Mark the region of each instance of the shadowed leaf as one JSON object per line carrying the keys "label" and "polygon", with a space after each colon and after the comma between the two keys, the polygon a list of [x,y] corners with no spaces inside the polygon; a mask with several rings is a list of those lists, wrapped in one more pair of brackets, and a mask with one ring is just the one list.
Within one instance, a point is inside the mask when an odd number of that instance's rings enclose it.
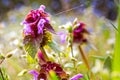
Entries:
{"label": "shadowed leaf", "polygon": [[48,46],[52,49],[57,53],[61,53],[61,52],[58,48],[56,43],[52,41],[48,43]]}
{"label": "shadowed leaf", "polygon": [[111,62],[112,60],[110,56],[108,56],[105,60],[103,68],[105,68],[109,70],[110,72],[111,70]]}
{"label": "shadowed leaf", "polygon": [[24,39],[24,43],[23,41],[24,44],[24,48],[27,53],[33,58],[34,58],[37,52],[38,48],[38,44],[36,43],[36,39],[35,41],[31,36],[26,36]]}

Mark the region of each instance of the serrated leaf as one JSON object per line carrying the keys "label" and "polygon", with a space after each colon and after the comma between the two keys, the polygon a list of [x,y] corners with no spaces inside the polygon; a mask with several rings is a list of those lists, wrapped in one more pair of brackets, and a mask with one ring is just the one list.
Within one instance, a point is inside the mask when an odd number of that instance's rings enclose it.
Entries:
{"label": "serrated leaf", "polygon": [[57,53],[61,53],[61,52],[58,47],[56,43],[53,41],[52,41],[48,43],[48,46],[52,49]]}
{"label": "serrated leaf", "polygon": [[112,63],[112,59],[109,55],[105,60],[103,68],[105,68],[109,70],[110,72],[111,70],[111,65],[112,67],[111,61]]}
{"label": "serrated leaf", "polygon": [[33,58],[34,58],[37,52],[39,44],[40,43],[39,39],[35,39],[30,36],[26,36],[24,39],[23,44],[24,42],[24,48],[27,53]]}

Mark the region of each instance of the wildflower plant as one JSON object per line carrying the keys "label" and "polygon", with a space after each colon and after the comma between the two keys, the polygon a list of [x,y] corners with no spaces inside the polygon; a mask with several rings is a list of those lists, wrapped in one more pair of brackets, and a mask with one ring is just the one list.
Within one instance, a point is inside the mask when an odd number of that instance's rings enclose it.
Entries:
{"label": "wildflower plant", "polygon": [[[43,51],[43,46],[47,45],[47,43],[51,41],[52,37],[51,39],[52,36],[51,33],[55,33],[55,32],[50,23],[50,20],[47,18],[49,18],[49,14],[48,13],[44,11],[45,7],[44,5],[41,5],[39,9],[35,10],[31,10],[27,15],[25,19],[22,23],[24,25],[23,34],[23,38],[24,36],[23,42],[25,49],[28,53],[32,57],[34,58],[36,54],[38,49],[41,48]],[[46,57],[47,60],[48,58],[47,56],[44,52],[44,56]]]}
{"label": "wildflower plant", "polygon": [[42,51],[40,52],[38,52],[38,59],[39,63],[38,61],[40,68],[41,68],[39,72],[38,72],[34,70],[30,71],[29,73],[34,75],[34,80],[37,80],[42,79],[46,80],[48,79],[47,77],[49,73],[49,72],[54,71],[57,76],[61,79],[64,78],[62,79],[66,78],[67,79],[66,75],[67,75],[63,70],[61,66],[58,64],[50,61],[49,58],[46,53],[44,49],[44,46],[48,44],[50,42],[52,42],[52,37],[51,33],[52,33],[56,34],[49,21],[48,17],[48,13],[47,13],[44,11],[45,7],[44,5],[41,5],[39,9],[35,10],[31,10],[27,15],[25,19],[22,23],[24,25],[23,34],[24,39],[23,40],[24,47],[26,51],[28,54],[29,55],[34,59],[36,54],[39,49]]}
{"label": "wildflower plant", "polygon": [[[45,11],[45,6],[41,5],[39,8],[34,10],[30,10],[24,19],[21,23],[23,25],[22,36],[23,45],[19,47],[23,50],[23,54],[21,55],[20,53],[20,58],[24,60],[26,62],[24,63],[21,62],[24,66],[24,69],[20,67],[18,67],[15,63],[14,67],[18,69],[17,73],[19,77],[25,75],[27,72],[27,78],[24,79],[28,80],[32,78],[32,80],[102,80],[102,77],[98,75],[103,75],[108,72],[111,77],[106,79],[120,80],[119,79],[119,72],[120,72],[118,63],[119,61],[119,54],[120,50],[118,49],[119,47],[119,34],[120,28],[119,19],[118,22],[118,28],[111,23],[116,29],[116,44],[114,53],[113,62],[112,61],[112,53],[108,54],[107,53],[107,57],[102,57],[90,55],[89,59],[89,54],[86,54],[88,49],[86,51],[86,46],[87,48],[90,43],[90,39],[89,39],[92,34],[88,31],[87,27],[87,23],[83,21],[76,18],[72,22],[68,22],[67,24],[60,26],[61,30],[64,30],[64,32],[58,32],[54,30],[54,26],[59,29],[59,27],[55,25],[53,26],[51,23],[52,21],[49,13]],[[8,75],[6,73],[7,71],[1,65],[6,61],[7,63],[7,59],[12,57],[13,53],[11,52],[6,53],[8,54],[4,54],[0,53],[0,80],[8,80],[10,79]],[[96,9],[98,9],[98,13],[102,14],[99,16],[106,16],[106,18],[110,19],[114,21],[117,17],[116,6],[112,5],[113,1],[112,0],[111,4],[114,8],[110,8],[109,4],[108,4],[104,6],[108,6],[106,8],[113,10],[115,8],[116,10],[115,9],[116,16],[114,17],[110,16],[114,14],[110,13],[109,13],[109,9],[105,14],[99,12],[103,11],[98,7],[105,1],[102,1],[99,6],[98,4],[100,3],[95,3],[99,1],[97,0],[96,0],[94,4],[92,4],[94,9],[92,10],[96,12]],[[97,71],[99,67],[102,71],[101,66],[103,66],[103,70],[102,73],[99,71],[97,73]],[[97,53],[94,51],[89,51],[91,55],[92,54]],[[91,58],[94,59],[92,63],[88,60]],[[55,39],[60,41],[57,41],[54,40],[56,36],[60,38]],[[118,15],[118,19],[120,18],[120,12]],[[14,61],[10,63],[14,65]],[[110,1],[108,0],[107,0],[105,4]],[[103,50],[99,53],[104,52]],[[100,49],[101,51],[104,47]],[[110,14],[110,15],[107,16],[107,14]],[[17,77],[14,79],[18,79]],[[102,54],[97,54],[100,55]]]}

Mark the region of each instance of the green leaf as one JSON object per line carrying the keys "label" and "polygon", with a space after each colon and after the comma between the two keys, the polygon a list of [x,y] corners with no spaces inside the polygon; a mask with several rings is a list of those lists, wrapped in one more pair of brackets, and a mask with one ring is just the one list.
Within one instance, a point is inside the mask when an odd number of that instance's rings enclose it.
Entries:
{"label": "green leaf", "polygon": [[105,57],[101,56],[94,55],[90,56],[95,59],[98,59],[103,61],[104,59],[105,61]]}
{"label": "green leaf", "polygon": [[34,39],[30,36],[26,36],[24,39],[23,44],[24,42],[24,48],[27,53],[33,58],[34,58],[37,52],[39,44],[39,40],[36,40]]}
{"label": "green leaf", "polygon": [[61,53],[61,51],[59,49],[57,44],[53,41],[52,41],[48,43],[48,46],[52,49],[57,53]]}
{"label": "green leaf", "polygon": [[103,68],[107,69],[111,72],[112,65],[111,64],[112,59],[109,55],[105,60]]}

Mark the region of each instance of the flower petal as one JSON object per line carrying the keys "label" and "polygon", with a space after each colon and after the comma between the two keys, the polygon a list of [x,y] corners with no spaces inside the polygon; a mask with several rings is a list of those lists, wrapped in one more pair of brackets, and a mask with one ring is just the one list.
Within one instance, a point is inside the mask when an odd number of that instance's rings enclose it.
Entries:
{"label": "flower petal", "polygon": [[43,19],[40,19],[40,20],[37,27],[38,29],[38,34],[43,33],[43,31],[44,23],[47,22]]}
{"label": "flower petal", "polygon": [[60,36],[61,43],[65,43],[67,35],[62,32],[60,32],[56,33]]}
{"label": "flower petal", "polygon": [[29,25],[25,25],[24,29],[23,30],[25,36],[28,35],[33,35],[33,32],[30,26]]}
{"label": "flower petal", "polygon": [[82,74],[78,74],[74,76],[69,80],[77,80],[84,77],[83,76]]}
{"label": "flower petal", "polygon": [[37,79],[39,75],[39,73],[37,71],[33,70],[32,70],[28,72],[34,76],[34,80],[39,80]]}
{"label": "flower petal", "polygon": [[44,9],[47,8],[43,5],[41,5],[39,9],[40,10],[44,12]]}
{"label": "flower petal", "polygon": [[56,34],[54,29],[53,28],[49,23],[45,23],[45,29],[46,29],[51,32],[55,34]]}

